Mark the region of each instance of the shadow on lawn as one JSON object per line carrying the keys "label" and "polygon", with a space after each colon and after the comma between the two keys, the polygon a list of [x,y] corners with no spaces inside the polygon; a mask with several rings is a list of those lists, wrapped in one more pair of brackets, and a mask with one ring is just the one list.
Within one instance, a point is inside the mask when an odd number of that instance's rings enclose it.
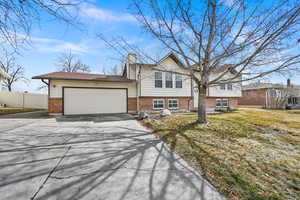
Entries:
{"label": "shadow on lawn", "polygon": [[[95,199],[100,198],[107,199],[110,193],[114,193],[110,199],[115,199],[120,200],[133,198],[132,195],[137,194],[144,199],[156,200],[173,199],[205,199],[213,189],[191,169],[184,163],[158,139],[156,139],[147,132],[120,126],[114,128],[120,131],[112,132],[103,128],[101,134],[96,130],[89,129],[85,127],[79,127],[73,134],[66,130],[73,127],[68,123],[64,125],[65,131],[57,131],[55,126],[42,127],[48,131],[47,134],[32,130],[26,137],[31,137],[38,141],[35,145],[25,145],[26,141],[22,143],[22,147],[16,148],[0,149],[0,157],[7,156],[5,162],[1,161],[0,168],[0,190],[21,183],[37,178],[42,178],[43,182],[47,176],[48,177],[44,183],[32,194],[31,199],[37,200],[48,199],[72,200],[75,199]],[[21,194],[17,192],[8,197],[11,199],[29,199]],[[16,140],[5,140],[6,144],[12,148],[15,144]],[[185,184],[177,185],[179,191],[173,188],[171,194],[169,190],[178,183],[178,179]],[[112,187],[107,189],[107,184]],[[195,182],[202,184],[195,185]],[[220,199],[215,196],[213,199]],[[26,184],[20,187],[26,187]]]}
{"label": "shadow on lawn", "polygon": [[[214,146],[214,144],[210,142],[206,142],[206,139],[197,138],[197,134],[201,134],[208,130],[206,130],[198,127],[199,123],[195,122],[191,122],[183,125],[179,125],[173,129],[156,129],[155,133],[159,134],[161,132],[168,132],[164,135],[161,135],[161,139],[170,145],[171,149],[178,152],[179,154],[184,152],[189,149],[188,155],[184,159],[191,162],[190,164],[203,172],[202,174],[205,179],[210,181],[213,185],[217,186],[225,194],[234,199],[242,197],[246,199],[260,200],[269,199],[282,199],[270,191],[269,195],[265,193],[266,196],[260,195],[265,191],[254,182],[251,182],[247,180],[241,175],[239,170],[234,169],[224,158],[219,158],[213,155],[216,152],[210,152],[208,148],[203,148],[203,146],[210,146],[213,148],[218,148],[218,152],[226,151],[226,147],[222,150],[222,146]],[[273,174],[264,164],[262,165],[255,166],[239,153],[230,151],[231,155],[240,160],[240,163],[246,164],[249,173],[254,175],[258,174],[258,170],[269,174]],[[273,184],[273,181],[265,179],[265,183]],[[184,151],[177,149],[184,144]],[[221,134],[214,130],[209,130],[214,134]],[[193,134],[185,134],[189,131],[193,131]],[[277,173],[273,173],[275,178]]]}

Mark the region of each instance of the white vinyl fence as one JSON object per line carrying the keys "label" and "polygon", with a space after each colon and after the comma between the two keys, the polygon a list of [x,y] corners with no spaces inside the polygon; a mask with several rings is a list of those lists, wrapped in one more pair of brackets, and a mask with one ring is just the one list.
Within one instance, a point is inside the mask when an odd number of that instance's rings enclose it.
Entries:
{"label": "white vinyl fence", "polygon": [[7,107],[27,108],[47,109],[48,107],[48,98],[47,94],[43,94],[29,93],[16,92],[0,91],[0,104],[6,104]]}

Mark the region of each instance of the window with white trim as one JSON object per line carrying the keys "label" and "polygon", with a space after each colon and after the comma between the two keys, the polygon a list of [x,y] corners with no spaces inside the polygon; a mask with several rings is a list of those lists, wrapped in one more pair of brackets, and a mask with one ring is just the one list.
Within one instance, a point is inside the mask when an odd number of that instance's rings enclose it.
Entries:
{"label": "window with white trim", "polygon": [[233,87],[232,83],[228,83],[227,86],[227,90],[232,90],[233,88]]}
{"label": "window with white trim", "polygon": [[171,109],[178,109],[179,105],[179,103],[178,99],[169,99],[168,102],[168,108]]}
{"label": "window with white trim", "polygon": [[162,99],[154,99],[153,102],[153,109],[163,109],[164,107],[164,100]]}
{"label": "window with white trim", "polygon": [[223,99],[222,102],[222,107],[228,107],[228,100],[227,99]]}
{"label": "window with white trim", "polygon": [[220,87],[221,90],[225,90],[226,88],[226,84],[221,84]]}
{"label": "window with white trim", "polygon": [[229,105],[228,99],[217,99],[216,102],[216,107],[228,107]]}
{"label": "window with white trim", "polygon": [[155,88],[162,88],[162,82],[163,84],[162,76],[162,72],[155,72]]}
{"label": "window with white trim", "polygon": [[182,75],[178,74],[176,74],[175,77],[175,84],[176,88],[182,88]]}
{"label": "window with white trim", "polygon": [[173,78],[171,77],[173,77],[171,72],[165,72],[165,83],[166,81],[165,86],[167,88],[173,88]]}

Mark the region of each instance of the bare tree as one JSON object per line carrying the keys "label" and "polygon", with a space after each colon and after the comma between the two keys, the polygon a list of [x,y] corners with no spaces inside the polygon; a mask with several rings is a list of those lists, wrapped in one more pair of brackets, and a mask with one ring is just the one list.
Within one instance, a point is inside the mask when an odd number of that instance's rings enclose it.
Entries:
{"label": "bare tree", "polygon": [[114,75],[120,75],[122,72],[122,66],[120,65],[114,65],[110,70],[109,74]]}
{"label": "bare tree", "polygon": [[[198,122],[206,122],[206,103],[207,89],[212,86],[231,83],[237,83],[252,80],[270,75],[272,73],[283,73],[292,70],[300,70],[297,66],[300,62],[299,44],[300,32],[299,21],[300,23],[300,1],[296,0],[275,0],[271,3],[267,0],[256,1],[244,0],[205,0],[201,1],[193,0],[167,0],[163,1],[153,0],[132,0],[131,10],[141,24],[143,29],[170,51],[176,54],[183,62],[184,67],[186,67],[197,86],[198,90]],[[123,46],[119,42],[106,40],[105,38],[101,37],[111,47],[116,50],[124,56],[124,51],[132,52],[144,58],[150,58],[146,54],[139,49],[122,40]],[[215,71],[219,71],[222,70],[217,76],[211,76]],[[229,72],[234,72],[232,76],[227,76]]]}
{"label": "bare tree", "polygon": [[81,1],[82,0],[16,0],[0,0],[0,39],[2,43],[8,44],[15,49],[18,49],[20,45],[29,40],[30,36],[31,28],[34,22],[39,22],[41,18],[41,13],[47,13],[56,19],[63,21],[69,24],[74,24],[74,12],[77,8]]}
{"label": "bare tree", "polygon": [[10,76],[10,79],[4,79],[4,86],[9,90],[7,91],[12,91],[12,88],[13,84],[19,81],[25,81],[27,80],[24,75],[24,68],[16,63],[16,59],[14,55],[15,54],[11,54],[6,51],[5,50],[4,55],[0,60],[0,68]]}
{"label": "bare tree", "polygon": [[285,108],[288,101],[289,96],[291,95],[290,92],[290,88],[282,88],[280,89],[271,89],[267,90],[266,95],[266,108],[271,109],[281,109]]}
{"label": "bare tree", "polygon": [[68,53],[63,53],[58,59],[57,67],[58,65],[58,71],[69,72],[89,72],[91,71],[89,66],[85,64],[83,64],[81,60],[77,58],[76,57],[70,50]]}

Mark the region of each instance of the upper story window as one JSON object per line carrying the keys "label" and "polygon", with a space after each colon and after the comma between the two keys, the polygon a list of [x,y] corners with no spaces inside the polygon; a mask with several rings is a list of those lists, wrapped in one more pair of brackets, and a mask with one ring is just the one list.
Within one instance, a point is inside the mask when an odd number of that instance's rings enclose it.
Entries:
{"label": "upper story window", "polygon": [[173,77],[171,72],[166,72],[165,74],[166,88],[173,88],[173,78],[171,77]]}
{"label": "upper story window", "polygon": [[221,84],[220,87],[221,90],[225,90],[226,88],[226,84]]}
{"label": "upper story window", "polygon": [[155,72],[155,88],[162,88],[162,72]]}
{"label": "upper story window", "polygon": [[233,87],[232,83],[228,83],[227,85],[227,89],[230,90],[234,89],[233,88]]}
{"label": "upper story window", "polygon": [[178,74],[176,74],[175,79],[175,84],[176,88],[182,88],[182,75]]}

